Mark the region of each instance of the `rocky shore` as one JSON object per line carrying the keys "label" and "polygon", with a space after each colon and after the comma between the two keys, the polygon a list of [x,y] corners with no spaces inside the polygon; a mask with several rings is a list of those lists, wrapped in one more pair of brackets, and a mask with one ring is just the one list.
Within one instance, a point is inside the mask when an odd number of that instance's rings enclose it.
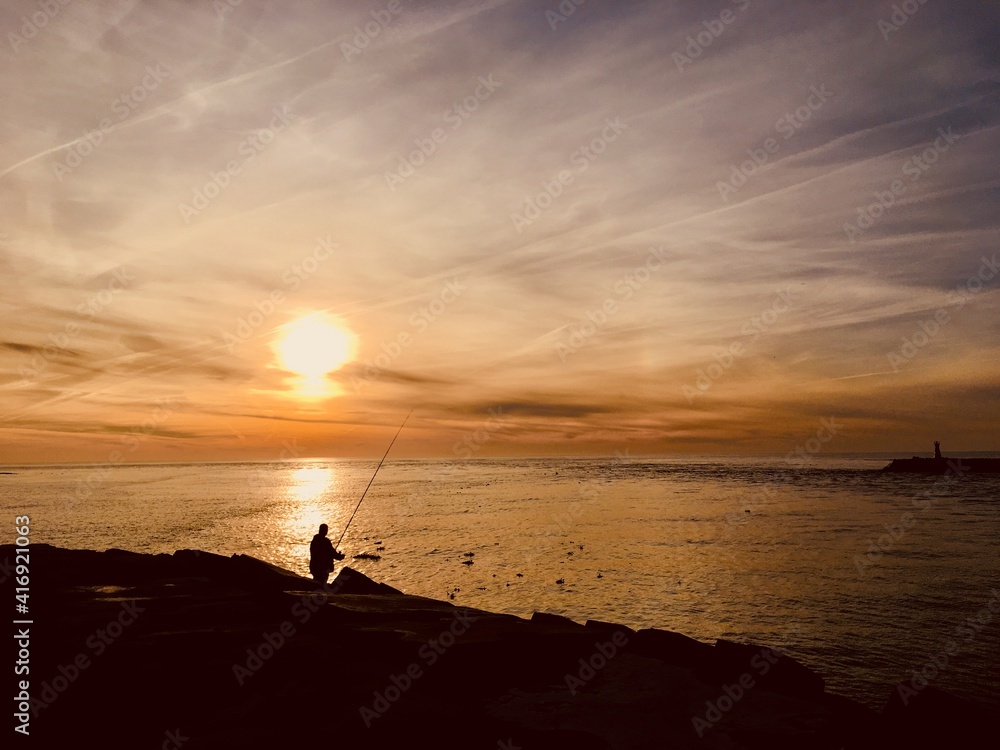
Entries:
{"label": "rocky shore", "polygon": [[[796,748],[973,747],[993,723],[983,711],[930,687],[908,696],[894,690],[881,714],[824,690],[824,679],[790,657],[762,646],[721,641],[711,645],[665,630],[634,630],[601,621],[578,622],[539,612],[528,620],[401,593],[345,567],[327,588],[248,556],[226,557],[190,550],[152,556],[112,549],[104,552],[33,545],[30,549],[30,672],[12,680],[28,680],[31,707],[27,733],[14,733],[19,746],[53,748],[97,742],[108,748],[271,748],[318,747],[512,749],[683,748]],[[13,585],[14,546],[0,547],[6,588]]]}

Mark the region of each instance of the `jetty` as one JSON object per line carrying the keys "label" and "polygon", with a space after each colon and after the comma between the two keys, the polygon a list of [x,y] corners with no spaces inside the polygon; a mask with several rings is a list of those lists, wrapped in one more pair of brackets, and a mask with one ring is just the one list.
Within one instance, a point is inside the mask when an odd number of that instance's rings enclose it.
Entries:
{"label": "jetty", "polygon": [[1000,458],[968,458],[946,457],[941,454],[940,441],[934,441],[935,451],[933,458],[914,456],[908,459],[893,459],[890,464],[881,470],[885,472],[940,475],[949,474],[961,475],[966,474],[1000,473]]}

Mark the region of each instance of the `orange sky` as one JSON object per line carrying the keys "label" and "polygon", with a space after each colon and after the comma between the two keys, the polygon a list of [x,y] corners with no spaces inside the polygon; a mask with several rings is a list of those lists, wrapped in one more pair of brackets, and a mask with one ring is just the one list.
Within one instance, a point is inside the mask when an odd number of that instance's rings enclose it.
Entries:
{"label": "orange sky", "polygon": [[[416,409],[393,455],[444,456],[790,452],[833,422],[837,429],[823,451],[925,451],[939,438],[949,450],[1000,450],[1000,296],[998,292],[998,11],[981,4],[925,5],[903,24],[888,24],[892,7],[860,2],[840,17],[790,2],[584,4],[565,15],[557,2],[299,3],[61,5],[41,28],[31,25],[36,2],[5,3],[0,152],[0,267],[7,282],[0,301],[0,462],[217,460],[380,455],[408,410]],[[352,336],[351,357],[307,388],[276,351],[296,322],[317,313],[330,316]]]}

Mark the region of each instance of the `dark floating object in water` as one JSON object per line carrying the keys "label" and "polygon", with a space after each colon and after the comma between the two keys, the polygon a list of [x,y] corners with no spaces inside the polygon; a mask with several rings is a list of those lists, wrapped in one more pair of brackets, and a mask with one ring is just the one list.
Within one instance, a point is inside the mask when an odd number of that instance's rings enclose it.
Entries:
{"label": "dark floating object in water", "polygon": [[599,579],[603,578],[603,574],[599,571],[598,570],[597,577]]}
{"label": "dark floating object in water", "polygon": [[745,513],[750,514],[751,512],[751,510],[747,509],[745,509]]}
{"label": "dark floating object in water", "polygon": [[451,592],[448,593],[448,597],[450,600],[454,600],[455,598],[455,594]]}
{"label": "dark floating object in water", "polygon": [[376,551],[384,551],[386,547],[382,546],[378,546],[377,548],[376,546]]}
{"label": "dark floating object in water", "polygon": [[470,557],[468,558],[474,557],[475,553],[473,552],[468,552],[463,554],[464,557]]}
{"label": "dark floating object in water", "polygon": [[523,577],[523,575],[522,573],[518,573],[517,572],[516,577],[521,578]]}
{"label": "dark floating object in water", "polygon": [[956,475],[983,473],[1000,473],[1000,459],[990,458],[953,458],[941,456],[940,441],[935,441],[935,454],[933,458],[927,458],[914,456],[909,459],[893,459],[890,464],[882,469],[884,473],[944,474],[952,473]]}
{"label": "dark floating object in water", "polygon": [[579,549],[582,550],[584,549],[584,545],[580,544],[582,545],[579,545]]}
{"label": "dark floating object in water", "polygon": [[556,583],[557,585],[561,585],[565,583],[565,579],[561,578],[559,579],[557,579]]}
{"label": "dark floating object in water", "polygon": [[358,560],[368,560],[377,561],[381,559],[381,556],[375,554],[367,553],[360,553],[355,555],[353,559]]}
{"label": "dark floating object in water", "polygon": [[462,561],[462,564],[465,565],[470,566],[474,564],[474,561],[470,559],[471,560],[468,560]]}

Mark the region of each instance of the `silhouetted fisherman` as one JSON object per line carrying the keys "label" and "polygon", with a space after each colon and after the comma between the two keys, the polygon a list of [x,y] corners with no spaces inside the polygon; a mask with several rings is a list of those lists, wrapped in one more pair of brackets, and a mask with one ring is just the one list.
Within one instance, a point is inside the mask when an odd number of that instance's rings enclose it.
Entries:
{"label": "silhouetted fisherman", "polygon": [[328,527],[325,523],[320,525],[318,533],[313,538],[310,544],[310,573],[316,582],[325,585],[329,575],[333,569],[335,560],[342,560],[346,557],[335,549],[327,537]]}

